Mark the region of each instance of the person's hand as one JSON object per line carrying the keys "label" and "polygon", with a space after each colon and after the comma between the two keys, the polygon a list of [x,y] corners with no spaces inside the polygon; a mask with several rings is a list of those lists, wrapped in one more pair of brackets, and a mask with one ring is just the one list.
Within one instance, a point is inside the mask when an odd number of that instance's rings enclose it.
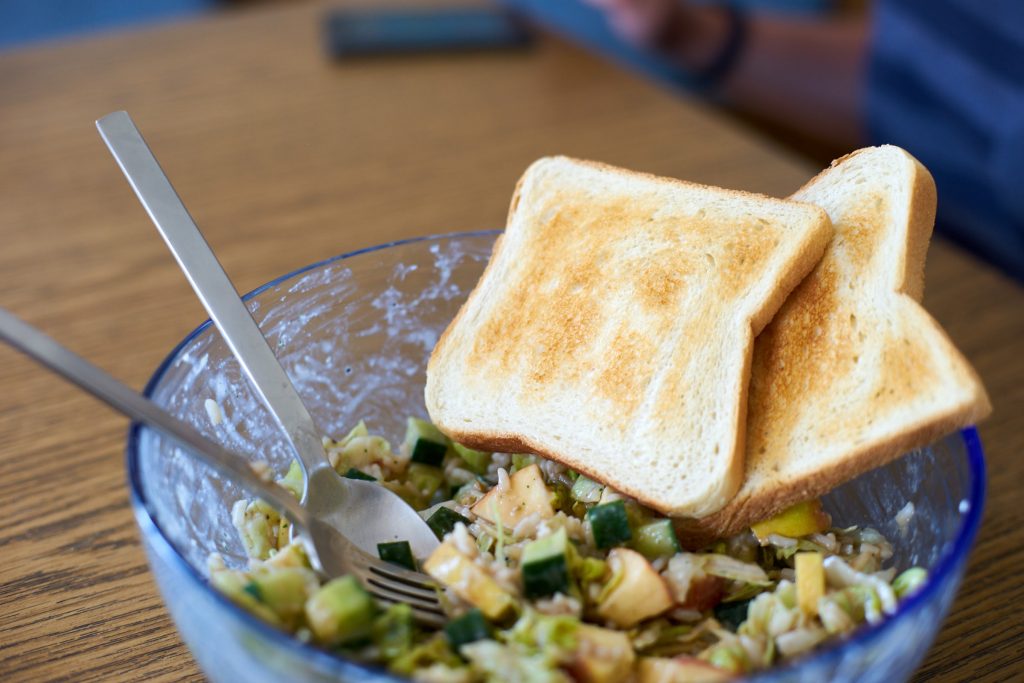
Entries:
{"label": "person's hand", "polygon": [[612,29],[625,40],[637,46],[670,56],[687,68],[698,69],[708,64],[718,52],[726,39],[727,27],[721,8],[694,6],[682,0],[583,0],[588,4],[599,9],[605,14]]}
{"label": "person's hand", "polygon": [[690,8],[678,0],[583,0],[588,4],[602,10],[605,14],[613,30],[626,40],[640,46],[664,50],[667,35],[678,30],[677,22],[686,21],[686,15]]}
{"label": "person's hand", "polygon": [[719,4],[697,4],[695,0],[581,0],[603,13],[611,28],[622,40],[654,53],[690,74],[704,93],[713,93],[717,100],[795,133],[800,139],[821,141],[839,150],[860,146],[865,141],[864,101],[869,28],[867,16],[854,19],[829,17],[805,18],[772,17],[758,12],[738,15],[738,10]]}

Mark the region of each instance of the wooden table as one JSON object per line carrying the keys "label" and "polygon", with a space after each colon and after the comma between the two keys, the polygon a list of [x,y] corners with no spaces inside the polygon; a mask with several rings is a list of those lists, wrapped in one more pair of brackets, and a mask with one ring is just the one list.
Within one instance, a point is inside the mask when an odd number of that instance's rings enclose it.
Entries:
{"label": "wooden table", "polygon": [[[785,196],[815,170],[698,104],[679,100],[552,39],[528,52],[331,64],[319,50],[318,7],[303,4],[0,54],[0,303],[139,388],[173,344],[206,317],[98,137],[92,120],[118,108],[130,110],[238,286],[245,291],[301,265],[348,250],[411,235],[501,226],[514,181],[529,162],[544,153],[567,153],[668,175]],[[0,350],[0,680],[198,680],[202,678],[164,611],[148,573],[129,508],[122,464],[126,421],[6,348]],[[920,680],[1001,680],[1022,675],[1024,515],[1020,494],[1024,473],[1021,409],[1024,404],[1024,291],[957,249],[939,240],[932,247],[926,303],[983,375],[997,410],[982,429],[991,475],[987,514],[961,596],[920,674]]]}

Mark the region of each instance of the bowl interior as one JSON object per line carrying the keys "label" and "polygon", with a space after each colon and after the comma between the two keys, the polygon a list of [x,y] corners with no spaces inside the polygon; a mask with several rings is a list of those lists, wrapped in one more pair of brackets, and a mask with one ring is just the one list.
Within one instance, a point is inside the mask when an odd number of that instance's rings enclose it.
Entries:
{"label": "bowl interior", "polygon": [[[426,417],[423,401],[425,366],[434,344],[476,282],[489,257],[496,232],[422,238],[375,248],[320,263],[269,284],[247,297],[250,307],[324,435],[342,436],[360,419],[396,445],[401,440],[407,415]],[[838,525],[873,526],[893,541],[897,569],[917,565],[948,573],[960,571],[977,524],[983,489],[980,448],[972,431],[950,436],[857,479],[828,495],[824,502]],[[230,565],[245,565],[245,556],[230,519],[230,504],[246,495],[243,491],[150,429],[133,430],[128,450],[133,492],[165,541],[201,576],[210,552],[221,553]],[[187,338],[162,365],[146,390],[153,399],[212,438],[283,473],[291,459],[287,446],[217,332],[208,323]],[[916,511],[906,524],[896,523],[896,513],[911,501]],[[206,407],[209,400],[216,402],[224,419],[215,425]]]}
{"label": "bowl interior", "polygon": [[[496,235],[487,233],[451,238],[416,240],[363,251],[347,258],[334,259],[265,286],[248,298],[249,306],[323,434],[342,437],[359,419],[397,446],[404,433],[406,416],[426,417],[423,399],[425,366],[434,345],[476,281],[489,256]],[[289,448],[217,331],[209,324],[192,335],[171,356],[148,388],[151,398],[210,437],[256,461],[265,460],[279,475],[285,472],[291,459]],[[144,429],[139,432],[138,462],[142,497],[165,535],[191,565],[202,569],[210,552],[220,552],[230,564],[243,565],[246,557],[230,519],[230,503],[246,496],[242,490],[153,430]],[[209,400],[216,402],[224,419],[215,425],[206,407]]]}

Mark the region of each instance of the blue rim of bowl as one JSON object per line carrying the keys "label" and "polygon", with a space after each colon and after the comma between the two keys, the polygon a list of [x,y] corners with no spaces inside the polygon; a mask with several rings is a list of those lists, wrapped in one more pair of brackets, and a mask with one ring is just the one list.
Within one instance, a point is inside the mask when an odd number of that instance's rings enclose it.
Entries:
{"label": "blue rim of bowl", "polygon": [[[976,537],[982,515],[986,491],[986,469],[981,441],[975,426],[960,431],[966,450],[971,480],[967,511],[951,548],[944,551],[929,573],[925,586],[900,603],[896,612],[878,624],[862,627],[851,636],[812,654],[752,675],[742,680],[765,681],[809,665],[824,665],[841,656],[849,647],[864,648],[894,630],[899,623],[931,601],[935,593],[966,559]],[[131,501],[137,522],[144,536],[158,538],[161,542],[153,546],[163,559],[178,565],[192,579],[206,590],[238,620],[270,641],[341,675],[371,675],[394,681],[408,681],[378,667],[357,662],[301,641],[257,618],[212,587],[206,577],[188,562],[166,535],[150,510],[142,490],[138,462],[139,438],[143,425],[133,422],[128,429],[126,459]],[[277,278],[244,295],[243,299],[248,300],[275,286],[312,270],[349,258],[386,249],[420,242],[454,240],[500,234],[502,230],[485,230],[424,236],[394,241],[349,252],[308,265]],[[213,324],[209,318],[189,334],[174,348],[158,367],[142,393],[149,399],[165,373],[184,348]]]}

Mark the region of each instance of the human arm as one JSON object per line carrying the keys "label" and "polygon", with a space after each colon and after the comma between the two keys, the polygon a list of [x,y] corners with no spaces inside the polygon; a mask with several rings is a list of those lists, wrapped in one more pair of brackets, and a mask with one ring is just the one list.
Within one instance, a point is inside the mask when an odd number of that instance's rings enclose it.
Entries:
{"label": "human arm", "polygon": [[[838,147],[852,148],[863,144],[866,137],[864,112],[868,27],[864,19],[801,19],[754,14],[747,18],[747,36],[735,63],[714,91],[721,99],[740,111]],[[698,73],[712,62],[730,37],[730,20],[722,8],[690,5],[676,0],[586,0],[604,11],[613,27],[627,40],[653,49],[693,73]]]}

